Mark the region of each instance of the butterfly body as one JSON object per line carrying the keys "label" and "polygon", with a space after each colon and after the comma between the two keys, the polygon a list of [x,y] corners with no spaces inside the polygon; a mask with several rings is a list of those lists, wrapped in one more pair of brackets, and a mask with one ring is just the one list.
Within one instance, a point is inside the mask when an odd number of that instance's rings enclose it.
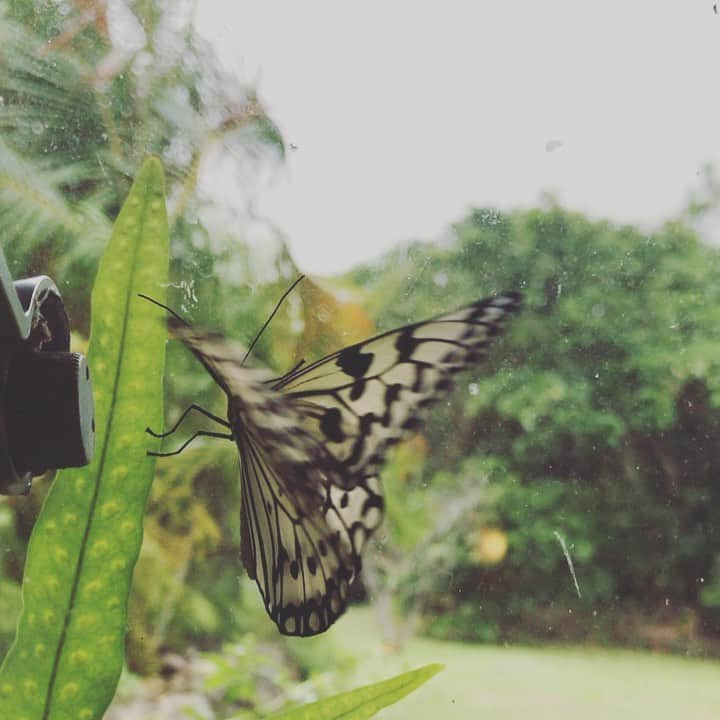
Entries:
{"label": "butterfly body", "polygon": [[388,448],[419,428],[422,409],[451,390],[453,374],[477,364],[508,316],[519,308],[520,295],[507,292],[426,321],[388,332],[346,348],[273,381],[265,371],[243,367],[244,351],[223,338],[194,328],[175,318],[169,320],[171,331],[191,349],[228,396],[228,424],[240,455],[242,493],[241,526],[241,559],[250,577],[256,581],[268,613],[283,634],[306,636],[322,633],[343,613],[347,605],[350,585],[361,569],[363,551],[382,519],[384,505],[378,476]]}

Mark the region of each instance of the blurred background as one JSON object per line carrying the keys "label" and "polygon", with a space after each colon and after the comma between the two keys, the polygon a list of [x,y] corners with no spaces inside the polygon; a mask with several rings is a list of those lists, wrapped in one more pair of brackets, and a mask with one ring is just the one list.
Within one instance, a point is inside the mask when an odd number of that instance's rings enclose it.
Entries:
{"label": "blurred background", "polygon": [[[447,664],[444,674],[381,717],[715,718],[720,704],[720,189],[720,111],[715,92],[720,24],[712,3],[516,3],[361,4],[138,0],[13,0],[0,3],[0,240],[14,277],[48,273],[57,281],[70,312],[78,349],[88,340],[91,282],[114,218],[145,155],[156,152],[166,168],[172,244],[170,304],[190,320],[248,343],[297,274],[309,273],[258,343],[256,359],[280,372],[369,335],[505,290],[522,290],[527,305],[483,367],[462,377],[449,401],[433,409],[423,432],[396,449],[382,474],[388,517],[370,549],[351,609],[325,636],[306,640],[279,637],[240,563],[238,452],[231,443],[196,443],[179,457],[158,462],[131,599],[126,672],[107,720],[254,718],[431,661]],[[0,498],[0,658],[13,638],[27,540],[51,478],[38,479],[29,498]],[[222,415],[225,399],[189,354],[170,342],[166,385],[168,424],[192,401]]]}

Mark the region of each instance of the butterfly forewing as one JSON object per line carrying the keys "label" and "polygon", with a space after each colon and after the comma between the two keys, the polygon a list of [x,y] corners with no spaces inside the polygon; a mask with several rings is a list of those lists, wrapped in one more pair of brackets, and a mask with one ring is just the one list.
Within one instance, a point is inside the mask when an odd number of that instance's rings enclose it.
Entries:
{"label": "butterfly forewing", "polygon": [[228,418],[241,457],[242,509],[241,558],[250,577],[256,580],[268,613],[284,634],[310,636],[325,631],[347,607],[349,586],[360,570],[363,550],[382,520],[383,502],[378,475],[388,447],[418,427],[420,410],[450,389],[452,375],[477,363],[507,317],[518,309],[521,296],[510,293],[477,302],[433,319],[401,328],[349,347],[270,383],[266,374],[242,367],[243,349],[172,319],[170,329],[193,351],[228,396]]}
{"label": "butterfly forewing", "polygon": [[420,411],[452,388],[453,374],[479,362],[484,355],[485,348],[497,333],[506,317],[519,308],[519,295],[510,293],[479,302],[435,318],[398,329],[346,348],[280,380],[274,387],[292,398],[301,410],[305,429],[326,445],[337,465],[334,471],[336,481],[341,487],[352,488],[360,479],[378,474],[388,447],[418,428]]}

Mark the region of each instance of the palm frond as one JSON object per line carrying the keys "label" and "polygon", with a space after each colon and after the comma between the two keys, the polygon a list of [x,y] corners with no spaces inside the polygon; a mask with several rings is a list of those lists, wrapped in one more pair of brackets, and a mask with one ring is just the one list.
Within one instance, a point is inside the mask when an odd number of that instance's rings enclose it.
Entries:
{"label": "palm frond", "polygon": [[38,163],[22,157],[0,139],[0,231],[9,259],[16,262],[27,258],[42,245],[52,239],[55,253],[73,249],[93,253],[99,249],[99,240],[109,235],[109,222],[93,203],[86,201],[73,204],[66,199],[61,189],[63,185],[76,181],[85,176],[87,171],[82,164],[70,165],[57,169],[43,167]]}

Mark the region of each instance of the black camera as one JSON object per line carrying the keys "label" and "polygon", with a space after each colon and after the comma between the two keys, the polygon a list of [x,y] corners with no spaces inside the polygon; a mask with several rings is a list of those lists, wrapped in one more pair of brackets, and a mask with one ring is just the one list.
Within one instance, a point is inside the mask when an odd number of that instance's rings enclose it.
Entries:
{"label": "black camera", "polygon": [[89,463],[93,455],[95,430],[92,388],[87,360],[84,355],[70,352],[69,321],[61,296],[54,282],[47,275],[13,281],[3,253],[0,248],[0,494],[26,494],[30,489],[32,476],[41,474],[50,469],[82,466]]}

